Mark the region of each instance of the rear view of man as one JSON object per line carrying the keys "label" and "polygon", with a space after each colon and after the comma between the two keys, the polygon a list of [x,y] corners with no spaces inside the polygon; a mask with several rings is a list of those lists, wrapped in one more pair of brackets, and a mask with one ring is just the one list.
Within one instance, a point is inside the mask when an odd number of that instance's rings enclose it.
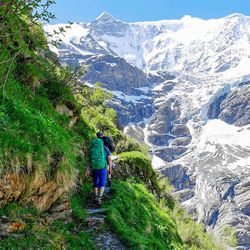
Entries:
{"label": "rear view of man", "polygon": [[[108,148],[104,147],[104,144],[102,139],[100,138],[104,135],[100,132],[98,132],[97,135],[97,139],[94,139],[91,144],[91,167],[93,175],[93,180],[95,197],[95,201],[100,205],[102,201],[103,194],[105,189],[107,177],[107,173],[111,174],[112,163],[111,158],[111,154]],[[108,168],[107,170],[107,166],[108,164]]]}
{"label": "rear view of man", "polygon": [[102,132],[98,132],[97,135],[97,137],[102,139],[104,144],[104,149],[106,154],[106,158],[108,167],[108,185],[107,185],[110,189],[111,185],[111,176],[112,168],[112,164],[111,151],[112,153],[115,149],[113,142],[109,136],[105,136]]}

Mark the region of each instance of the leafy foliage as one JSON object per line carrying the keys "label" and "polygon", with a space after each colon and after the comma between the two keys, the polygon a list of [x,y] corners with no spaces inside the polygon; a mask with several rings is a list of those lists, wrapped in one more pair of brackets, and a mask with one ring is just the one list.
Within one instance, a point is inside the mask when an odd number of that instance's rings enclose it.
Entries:
{"label": "leafy foliage", "polygon": [[76,96],[77,100],[78,100],[82,107],[81,115],[83,119],[93,126],[96,131],[101,131],[110,136],[115,140],[121,137],[121,133],[117,128],[116,117],[116,113],[114,110],[107,107],[107,101],[112,99],[112,94],[105,91],[97,84],[93,88],[87,87],[89,86],[84,86],[81,90]]}
{"label": "leafy foliage", "polygon": [[180,206],[176,206],[176,207],[173,212],[173,215],[176,220],[179,234],[183,240],[184,244],[185,242],[186,249],[198,250],[207,250],[214,249],[212,250],[220,249],[224,249],[221,247],[217,247],[213,242],[209,236],[205,233],[204,225],[198,224],[190,218],[190,217]]}

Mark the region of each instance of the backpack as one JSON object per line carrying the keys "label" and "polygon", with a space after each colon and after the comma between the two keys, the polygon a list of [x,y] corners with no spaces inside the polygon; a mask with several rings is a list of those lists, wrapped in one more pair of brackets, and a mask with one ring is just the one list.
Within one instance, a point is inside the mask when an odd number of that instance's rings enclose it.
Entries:
{"label": "backpack", "polygon": [[114,152],[115,148],[113,143],[110,137],[106,136],[102,137],[102,139],[104,143],[105,146],[109,148],[108,149],[111,151],[109,152]]}
{"label": "backpack", "polygon": [[104,148],[104,144],[102,140],[103,139],[94,139],[91,143],[90,158],[91,156],[91,169],[93,170],[102,169],[106,167],[107,167],[106,154],[105,156]]}

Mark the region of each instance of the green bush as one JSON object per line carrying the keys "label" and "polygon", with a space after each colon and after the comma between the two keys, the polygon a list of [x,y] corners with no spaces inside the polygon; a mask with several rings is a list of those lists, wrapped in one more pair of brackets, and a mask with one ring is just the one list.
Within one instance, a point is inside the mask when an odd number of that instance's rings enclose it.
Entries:
{"label": "green bush", "polygon": [[131,151],[138,151],[143,153],[144,155],[148,155],[149,148],[145,143],[141,143],[132,138],[122,135],[117,142],[116,148],[116,152],[119,153]]}
{"label": "green bush", "polygon": [[105,91],[97,84],[92,88],[84,85],[76,96],[76,97],[81,106],[81,114],[82,118],[86,121],[97,131],[102,131],[107,135],[111,136],[114,141],[120,138],[121,134],[117,127],[116,112],[112,109],[108,108],[107,101],[112,100],[112,94]]}

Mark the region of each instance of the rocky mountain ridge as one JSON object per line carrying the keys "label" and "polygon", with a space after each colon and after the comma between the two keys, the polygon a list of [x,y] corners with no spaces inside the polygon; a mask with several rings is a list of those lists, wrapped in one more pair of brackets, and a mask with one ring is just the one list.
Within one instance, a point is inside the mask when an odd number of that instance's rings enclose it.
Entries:
{"label": "rocky mountain ridge", "polygon": [[[165,174],[176,188],[176,194],[180,197],[188,211],[197,214],[197,220],[205,223],[208,229],[220,234],[228,226],[234,227],[238,240],[237,250],[250,249],[249,187],[250,169],[250,129],[249,88],[250,70],[248,66],[250,61],[250,17],[234,14],[220,19],[206,20],[185,16],[181,20],[129,23],[117,20],[105,12],[93,22],[73,24],[72,28],[63,35],[59,35],[63,42],[59,48],[54,50],[60,57],[61,62],[74,66],[83,65],[87,70],[83,78],[84,82],[91,85],[98,81],[104,83],[104,88],[113,93],[115,98],[111,104],[118,112],[119,122],[125,127],[124,132],[145,141],[150,147],[155,168]],[[65,25],[61,24],[44,27],[47,32]]]}

